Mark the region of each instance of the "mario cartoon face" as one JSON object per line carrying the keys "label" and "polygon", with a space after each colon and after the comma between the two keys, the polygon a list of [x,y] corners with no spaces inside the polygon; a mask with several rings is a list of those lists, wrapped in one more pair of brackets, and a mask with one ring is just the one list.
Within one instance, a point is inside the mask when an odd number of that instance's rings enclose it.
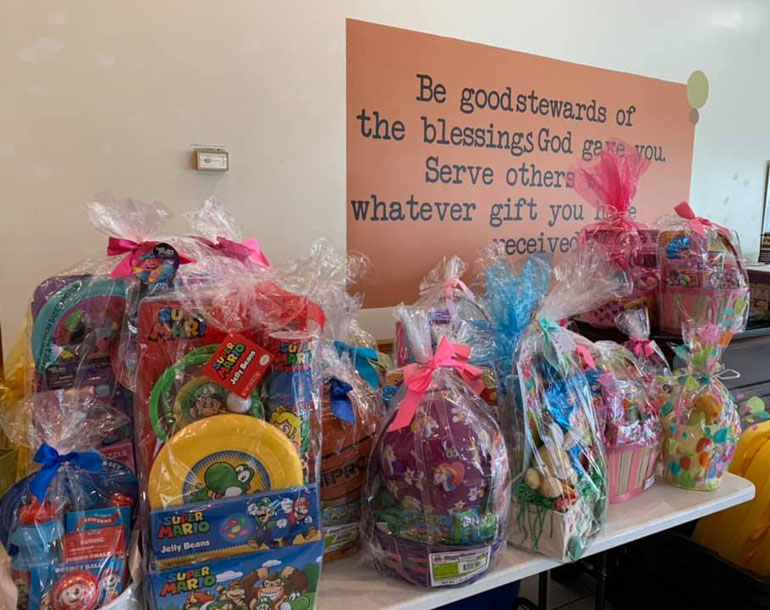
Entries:
{"label": "mario cartoon face", "polygon": [[98,584],[96,578],[90,573],[83,571],[69,573],[55,585],[53,592],[53,610],[94,610],[98,604]]}
{"label": "mario cartoon face", "polygon": [[303,497],[299,497],[301,498],[296,499],[293,505],[293,510],[294,516],[297,521],[302,521],[309,516],[310,508],[310,499]]}

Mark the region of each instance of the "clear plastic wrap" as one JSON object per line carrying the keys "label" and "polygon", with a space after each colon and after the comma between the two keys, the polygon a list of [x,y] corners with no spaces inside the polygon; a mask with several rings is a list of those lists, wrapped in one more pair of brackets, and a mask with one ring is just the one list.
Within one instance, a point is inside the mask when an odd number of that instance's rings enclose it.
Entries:
{"label": "clear plastic wrap", "polygon": [[409,309],[401,305],[396,310],[417,361],[404,369],[404,383],[378,436],[369,463],[368,478],[363,508],[364,514],[363,533],[378,570],[395,574],[414,584],[426,587],[450,586],[471,582],[486,572],[504,546],[510,484],[507,454],[500,429],[478,394],[481,390],[481,370],[468,363],[470,348],[453,343],[444,336],[434,352],[430,315],[422,309]]}
{"label": "clear plastic wrap", "polygon": [[[88,215],[95,228],[110,235],[107,254],[83,260],[39,284],[32,295],[28,321],[18,339],[2,402],[6,406],[22,396],[48,390],[92,388],[97,399],[131,416],[130,386],[125,375],[125,353],[121,340],[135,273],[145,274],[148,282],[162,282],[163,266],[150,256],[153,249],[146,240],[169,218],[169,212],[159,203],[148,204],[128,199],[117,201],[105,195],[87,204]],[[101,439],[94,439],[95,445],[103,454],[133,467],[130,418],[126,426]],[[19,461],[20,475],[28,465],[30,456],[22,449]]]}
{"label": "clear plastic wrap", "polygon": [[712,490],[718,487],[722,476],[732,459],[740,432],[740,420],[735,401],[729,391],[719,379],[723,366],[720,361],[723,350],[728,346],[732,337],[735,319],[731,312],[712,311],[704,318],[691,321],[683,326],[684,345],[677,347],[676,353],[685,363],[684,369],[675,371],[670,394],[662,409],[664,429],[663,457],[666,482],[689,489]]}
{"label": "clear plastic wrap", "polygon": [[617,503],[632,499],[654,484],[656,463],[660,452],[662,433],[659,409],[660,405],[649,390],[644,376],[633,354],[627,349],[611,341],[599,341],[593,345],[593,356],[597,370],[588,374],[592,389],[596,387],[600,393],[601,409],[596,415],[602,433],[608,466],[608,495],[610,503]]}
{"label": "clear plastic wrap", "polygon": [[472,349],[471,363],[493,371],[497,386],[496,392],[497,414],[508,448],[511,477],[514,482],[522,473],[524,442],[524,425],[522,416],[521,399],[515,367],[520,338],[531,322],[550,284],[551,268],[550,259],[542,256],[529,257],[520,268],[507,257],[493,248],[483,253],[479,263],[479,272],[475,281],[482,295],[479,299],[480,305],[490,318],[488,323],[476,322],[470,345]]}
{"label": "clear plastic wrap", "polygon": [[629,274],[633,282],[633,291],[627,297],[612,299],[583,314],[582,318],[596,327],[614,327],[617,314],[628,308],[647,308],[653,316],[657,316],[655,301],[658,285],[657,258],[657,231],[631,217],[631,205],[642,176],[649,166],[649,162],[640,156],[633,145],[617,140],[609,142],[593,164],[584,164],[576,168],[574,190],[583,198],[599,210],[603,216],[603,220],[585,227],[580,232],[579,239],[581,243],[594,242],[604,247],[614,263]]}
{"label": "clear plastic wrap", "polygon": [[513,502],[508,541],[559,559],[579,558],[604,521],[607,502],[607,470],[601,434],[594,411],[589,373],[594,372],[596,365],[591,354],[573,332],[560,325],[559,321],[588,310],[612,297],[621,297],[631,289],[626,275],[613,265],[601,248],[595,244],[586,244],[573,251],[554,271],[556,282],[543,301],[535,320],[522,337],[517,367],[524,411],[526,445],[523,481],[516,482],[512,491]]}
{"label": "clear plastic wrap", "polygon": [[[129,468],[92,450],[94,439],[109,435],[127,423],[126,415],[99,400],[92,388],[45,391],[32,394],[3,412],[1,420],[6,434],[17,444],[37,449],[34,459],[42,468],[13,485],[0,500],[0,541],[11,557],[11,575],[16,586],[17,607],[21,610],[68,609],[72,608],[94,610],[107,605],[117,598],[129,583],[127,559],[138,493],[136,476]],[[26,412],[35,413],[34,420],[23,417]]]}
{"label": "clear plastic wrap", "polygon": [[374,339],[359,327],[356,320],[361,308],[363,296],[348,294],[348,286],[361,282],[363,275],[368,272],[368,259],[358,253],[344,253],[324,239],[314,243],[308,256],[289,262],[284,268],[294,280],[294,289],[306,292],[324,311],[325,327],[314,371],[322,387],[322,452],[320,482],[320,493],[325,542],[324,562],[353,554],[360,546],[361,497],[366,480],[366,469],[378,423],[383,414],[380,391],[383,371]]}
{"label": "clear plastic wrap", "polygon": [[196,238],[202,244],[224,256],[230,257],[241,262],[250,270],[261,267],[270,268],[270,263],[256,238],[244,239],[242,232],[234,216],[226,207],[214,199],[209,198],[197,209],[185,215]]}
{"label": "clear plastic wrap", "polygon": [[366,480],[366,468],[379,421],[384,411],[381,401],[376,349],[361,330],[351,333],[355,314],[360,309],[361,298],[349,295],[342,287],[321,301],[327,320],[325,339],[319,358],[319,370],[323,383],[322,407],[323,431],[320,489],[323,522],[326,541],[325,562],[353,554],[360,546],[361,497]]}
{"label": "clear plastic wrap", "polygon": [[[239,274],[198,275],[197,282],[186,282],[173,291],[142,299],[137,316],[139,360],[135,401],[138,464],[147,500],[148,540],[147,551],[151,606],[159,609],[197,599],[218,599],[224,589],[236,601],[251,607],[274,586],[277,606],[297,596],[312,607],[317,585],[317,567],[323,552],[318,491],[321,431],[320,388],[313,370],[324,319],[321,309],[306,296],[292,293],[282,287],[283,277],[263,267]],[[190,572],[212,575],[196,582],[193,591],[175,577]],[[280,563],[287,567],[274,572],[262,568]]]}
{"label": "clear plastic wrap", "polygon": [[710,310],[720,310],[730,306],[734,313],[729,330],[734,334],[744,329],[747,321],[749,308],[749,287],[738,237],[736,233],[707,219],[698,217],[686,201],[675,206],[675,214],[664,215],[655,223],[660,231],[658,241],[658,261],[660,276],[658,304],[660,329],[668,333],[680,335],[683,324],[692,319],[703,319]]}
{"label": "clear plastic wrap", "polygon": [[629,337],[623,345],[633,353],[647,382],[653,382],[656,378],[670,375],[670,369],[666,358],[658,344],[650,338],[651,331],[648,310],[643,308],[625,310],[616,317],[615,322],[619,330]]}
{"label": "clear plastic wrap", "polygon": [[[413,306],[426,312],[428,316],[433,350],[444,336],[454,343],[466,343],[474,331],[475,322],[488,320],[485,314],[480,307],[474,294],[461,279],[466,270],[466,263],[457,256],[443,258],[422,280],[419,287],[419,297]],[[394,348],[396,365],[400,367],[415,361],[403,325],[397,321]]]}

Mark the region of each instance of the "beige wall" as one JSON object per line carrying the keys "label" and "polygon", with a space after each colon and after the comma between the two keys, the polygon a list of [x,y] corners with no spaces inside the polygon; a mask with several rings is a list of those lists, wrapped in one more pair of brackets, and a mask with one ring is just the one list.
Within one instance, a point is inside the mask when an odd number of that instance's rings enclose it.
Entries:
{"label": "beige wall", "polygon": [[[317,2],[237,0],[222,2],[195,0],[75,0],[68,2],[6,2],[0,15],[0,72],[2,79],[0,126],[0,183],[3,213],[0,222],[0,312],[7,346],[36,282],[105,245],[104,238],[88,227],[82,202],[98,191],[162,201],[179,214],[212,194],[228,204],[241,219],[245,232],[259,237],[272,259],[283,259],[303,250],[312,239],[324,235],[343,245],[345,237],[345,17],[355,17],[684,83],[692,69],[703,69],[711,80],[711,95],[697,129],[692,198],[697,209],[740,230],[748,255],[757,253],[766,160],[770,157],[770,124],[767,113],[770,85],[765,62],[770,55],[770,4],[761,0],[581,0],[493,0],[469,2],[443,0],[337,1]],[[231,154],[231,171],[223,175],[192,172],[189,162],[192,143],[226,144]],[[366,318],[382,337],[390,328],[389,316],[377,311]]]}

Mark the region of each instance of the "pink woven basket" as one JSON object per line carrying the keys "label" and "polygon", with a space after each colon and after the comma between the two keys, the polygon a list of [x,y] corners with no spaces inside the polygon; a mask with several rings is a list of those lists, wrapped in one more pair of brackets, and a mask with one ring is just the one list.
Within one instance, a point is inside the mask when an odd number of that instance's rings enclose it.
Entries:
{"label": "pink woven basket", "polygon": [[655,482],[655,468],[659,452],[659,444],[637,445],[624,445],[607,448],[609,480],[609,500],[611,504],[627,501],[637,496],[650,487]]}
{"label": "pink woven basket", "polygon": [[743,287],[728,289],[717,289],[701,288],[697,289],[667,286],[662,288],[658,297],[659,326],[663,332],[677,335],[681,334],[682,324],[688,319],[707,319],[709,312],[717,312],[731,306],[736,302],[741,300],[748,303],[749,295],[749,287]]}

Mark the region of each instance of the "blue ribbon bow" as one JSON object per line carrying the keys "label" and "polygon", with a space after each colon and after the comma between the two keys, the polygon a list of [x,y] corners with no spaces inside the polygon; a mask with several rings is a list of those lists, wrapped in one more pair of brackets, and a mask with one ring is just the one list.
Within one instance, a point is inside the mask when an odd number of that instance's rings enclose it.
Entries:
{"label": "blue ribbon bow", "polygon": [[351,424],[355,424],[355,416],[352,402],[349,396],[349,392],[354,388],[349,384],[336,378],[329,378],[329,385],[330,403],[332,414],[337,418]]}
{"label": "blue ribbon bow", "polygon": [[357,346],[353,346],[341,341],[334,341],[334,346],[339,356],[345,353],[349,354],[357,372],[368,383],[371,388],[376,389],[379,385],[380,377],[374,365],[378,360],[378,356],[376,350],[372,348]]}
{"label": "blue ribbon bow", "polygon": [[64,463],[70,462],[84,470],[95,473],[102,473],[102,458],[95,452],[72,452],[62,455],[54,448],[47,444],[43,444],[38,450],[33,458],[36,463],[42,464],[42,469],[35,474],[30,483],[30,489],[39,502],[43,502],[50,484],[53,478]]}

